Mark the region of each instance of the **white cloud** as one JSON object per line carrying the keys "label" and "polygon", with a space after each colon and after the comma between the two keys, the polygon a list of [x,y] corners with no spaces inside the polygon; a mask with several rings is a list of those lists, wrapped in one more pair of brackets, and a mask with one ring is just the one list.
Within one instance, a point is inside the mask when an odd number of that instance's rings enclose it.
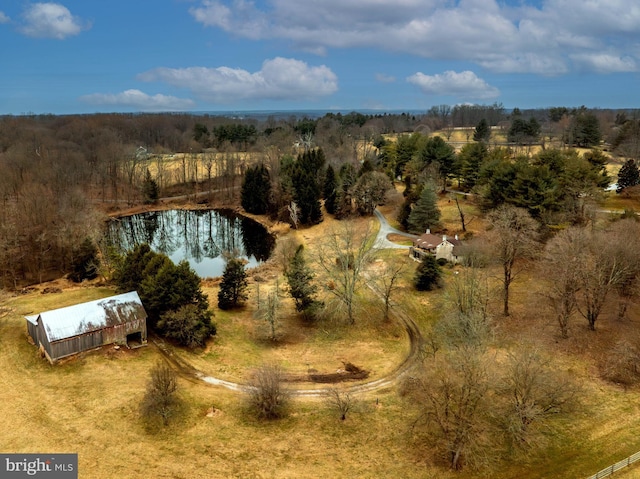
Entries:
{"label": "white cloud", "polygon": [[615,71],[632,64],[637,68],[640,55],[635,49],[640,43],[640,5],[626,0],[550,0],[521,0],[515,7],[506,2],[494,0],[399,0],[392,2],[385,0],[318,0],[304,2],[299,0],[267,0],[260,2],[245,0],[200,0],[199,4],[189,10],[194,19],[206,26],[221,29],[234,35],[254,39],[283,39],[306,51],[324,54],[327,49],[367,47],[398,51],[428,58],[470,61],[489,69],[502,72],[522,72],[555,75],[567,72],[575,65],[571,59],[596,55],[604,51],[613,58],[633,60],[622,62],[584,62],[579,66],[601,71],[608,66]]}
{"label": "white cloud", "polygon": [[223,66],[215,68],[193,67],[177,69],[173,68],[158,68],[141,74],[137,77],[143,81],[162,81],[171,85],[191,90],[194,95],[212,102],[225,104],[241,100],[301,100],[331,95],[338,90],[336,75],[326,66],[309,67],[304,61],[277,57],[264,62],[260,71],[252,73],[242,69],[236,69]]}
{"label": "white cloud", "polygon": [[115,94],[107,94],[97,93],[81,97],[81,100],[89,104],[130,107],[145,111],[155,111],[186,110],[191,108],[196,104],[193,100],[158,94],[152,96],[136,89],[130,89],[123,92]]}
{"label": "white cloud", "polygon": [[90,24],[73,15],[65,6],[55,3],[33,3],[23,12],[23,23],[21,29],[22,33],[31,37],[60,39],[79,34],[82,30],[90,28]]}
{"label": "white cloud", "polygon": [[635,60],[629,57],[621,58],[617,56],[604,53],[599,54],[582,54],[572,55],[571,58],[576,64],[583,67],[584,69],[596,71],[601,73],[624,72],[632,72],[637,71],[637,64]]}
{"label": "white cloud", "polygon": [[380,73],[376,73],[375,77],[378,82],[385,83],[394,83],[397,79],[393,76],[388,75]]}
{"label": "white cloud", "polygon": [[9,23],[10,21],[10,19],[4,12],[0,11],[0,24]]}
{"label": "white cloud", "polygon": [[452,71],[447,71],[443,73],[430,76],[419,72],[407,78],[407,81],[419,87],[422,92],[428,95],[440,95],[453,96],[462,100],[488,100],[497,98],[500,94],[498,89],[491,86],[483,80],[477,77],[476,74],[470,71],[464,71],[459,73]]}

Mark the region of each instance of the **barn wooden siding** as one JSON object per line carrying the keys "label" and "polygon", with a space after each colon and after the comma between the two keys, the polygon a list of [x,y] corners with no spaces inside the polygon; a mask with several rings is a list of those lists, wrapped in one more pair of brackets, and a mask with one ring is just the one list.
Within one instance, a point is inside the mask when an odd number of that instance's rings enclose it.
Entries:
{"label": "barn wooden siding", "polygon": [[126,345],[127,341],[127,335],[140,332],[144,342],[147,338],[146,323],[146,319],[138,319],[126,323],[113,326],[49,343],[45,336],[42,342],[49,355],[51,360],[53,361],[84,351],[100,347],[104,345],[115,344]]}
{"label": "barn wooden siding", "polygon": [[38,344],[38,329],[37,325],[28,320],[27,321],[28,334],[36,345]]}
{"label": "barn wooden siding", "polygon": [[43,350],[50,362],[84,351],[94,349],[109,344],[127,345],[127,336],[137,334],[143,345],[147,339],[146,313],[137,293],[132,292],[116,296],[42,313],[36,316],[26,316],[28,332],[36,345]]}

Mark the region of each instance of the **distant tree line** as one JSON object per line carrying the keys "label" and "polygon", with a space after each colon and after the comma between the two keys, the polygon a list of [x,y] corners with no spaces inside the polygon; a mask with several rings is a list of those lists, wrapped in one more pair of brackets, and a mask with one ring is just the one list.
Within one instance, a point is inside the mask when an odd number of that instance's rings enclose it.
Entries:
{"label": "distant tree line", "polygon": [[[250,167],[240,156],[241,151],[251,151],[269,174],[269,188],[255,191],[258,198],[246,199],[249,212],[256,203],[258,212],[267,207],[268,215],[289,221],[297,217],[300,224],[320,221],[317,204],[322,201],[327,212],[343,218],[353,214],[370,214],[386,185],[382,173],[395,180],[400,176],[407,184],[407,204],[402,207],[406,217],[422,193],[427,176],[440,193],[447,183],[471,192],[478,188],[496,192],[488,184],[489,165],[499,158],[513,158],[513,153],[495,149],[493,129],[512,130],[513,144],[533,144],[583,147],[601,145],[603,140],[610,151],[637,163],[640,146],[640,116],[636,110],[592,110],[585,108],[552,107],[548,109],[507,111],[501,104],[487,105],[439,105],[421,114],[411,113],[390,114],[328,113],[319,117],[276,116],[255,118],[230,118],[215,115],[157,114],[33,115],[0,117],[0,202],[0,282],[9,286],[40,281],[70,271],[86,238],[101,249],[102,228],[100,214],[96,212],[94,202],[126,203],[153,202],[162,196],[218,189],[227,201],[233,201],[239,177]],[[438,129],[445,138],[457,126],[467,127],[470,143],[451,156],[449,145],[429,137]],[[545,173],[533,159],[516,173],[524,180],[528,174],[533,185],[544,183]],[[158,154],[179,153],[180,168],[167,173]],[[305,157],[309,152],[321,150],[325,161],[319,166]],[[393,133],[400,134],[397,141],[384,136]],[[517,200],[525,206],[537,202]]]}

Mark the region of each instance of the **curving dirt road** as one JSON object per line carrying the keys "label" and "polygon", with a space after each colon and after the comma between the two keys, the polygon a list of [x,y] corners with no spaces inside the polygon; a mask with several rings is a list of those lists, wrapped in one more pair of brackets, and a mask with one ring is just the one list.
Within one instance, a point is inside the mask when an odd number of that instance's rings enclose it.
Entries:
{"label": "curving dirt road", "polygon": [[[403,324],[410,346],[409,352],[403,361],[388,375],[371,381],[355,383],[348,386],[341,386],[341,389],[351,393],[364,393],[379,390],[397,384],[400,378],[407,374],[420,359],[420,354],[424,343],[424,339],[415,321],[396,307],[391,307],[390,314]],[[175,353],[172,347],[158,337],[154,336],[149,338],[167,360],[181,376],[189,380],[203,382],[210,385],[219,386],[238,392],[246,392],[252,386],[224,380],[210,376],[194,367]],[[407,248],[409,247],[394,244],[386,238],[389,233],[401,234],[408,237],[416,237],[391,228],[383,215],[376,209],[375,214],[381,224],[380,230],[376,239],[375,248],[379,249],[388,248]],[[299,397],[316,398],[325,396],[329,387],[317,388],[313,389],[289,387],[289,391],[292,396]],[[382,300],[380,293],[369,283],[369,288]]]}

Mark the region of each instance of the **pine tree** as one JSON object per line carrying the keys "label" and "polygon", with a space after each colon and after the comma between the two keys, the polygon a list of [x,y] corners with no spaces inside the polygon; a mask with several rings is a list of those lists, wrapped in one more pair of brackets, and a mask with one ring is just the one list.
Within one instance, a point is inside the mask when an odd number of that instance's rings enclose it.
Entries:
{"label": "pine tree", "polygon": [[640,170],[638,166],[633,159],[629,159],[624,163],[620,169],[618,174],[617,193],[619,193],[626,188],[634,186],[640,184]]}
{"label": "pine tree", "polygon": [[159,197],[159,188],[157,183],[152,177],[148,168],[145,174],[145,178],[143,183],[142,190],[144,201],[144,203],[149,204],[156,203]]}
{"label": "pine tree", "polygon": [[240,306],[247,298],[246,290],[248,285],[246,272],[242,260],[238,258],[231,258],[227,262],[218,294],[218,307],[223,310],[230,309]]}
{"label": "pine tree", "polygon": [[90,238],[86,238],[74,253],[74,257],[71,265],[72,271],[69,275],[70,279],[75,282],[80,282],[85,279],[94,279],[98,274],[98,268],[100,263],[97,248]]}
{"label": "pine tree", "polygon": [[293,168],[291,177],[295,193],[294,198],[300,210],[299,219],[302,224],[318,224],[322,219],[322,214],[320,200],[321,196],[320,173],[325,161],[324,154],[321,149],[307,151],[303,154],[299,155]]}
{"label": "pine tree", "polygon": [[338,191],[336,202],[336,209],[335,214],[338,219],[348,217],[352,212],[352,190],[357,180],[357,174],[353,165],[349,163],[344,163],[341,168],[339,173],[340,181],[340,185]]}
{"label": "pine tree", "polygon": [[216,334],[216,327],[211,321],[212,316],[207,295],[202,292],[200,279],[185,259],[176,266],[166,255],[153,252],[147,244],[141,244],[126,255],[117,267],[113,278],[119,292],[137,290],[148,314],[148,323],[151,328],[156,328],[164,336],[177,340],[180,344],[191,347],[203,344],[209,336]]}
{"label": "pine tree", "polygon": [[439,286],[441,274],[441,270],[434,256],[430,255],[423,256],[422,262],[418,266],[414,280],[414,283],[417,290],[422,291],[430,291],[436,287]]}
{"label": "pine tree", "polygon": [[264,214],[268,211],[271,186],[269,173],[266,167],[262,164],[248,168],[245,174],[241,194],[241,203],[243,207],[247,212],[255,214]]}
{"label": "pine tree", "polygon": [[424,233],[427,228],[433,228],[438,225],[441,213],[437,205],[437,197],[434,185],[427,183],[423,188],[419,199],[409,215],[408,222],[410,231],[416,233]]}
{"label": "pine tree", "polygon": [[297,312],[303,312],[316,303],[314,297],[317,291],[317,287],[312,282],[314,275],[312,271],[306,264],[303,253],[304,245],[300,245],[297,249],[295,254],[291,261],[288,269],[285,275],[288,281],[290,293],[295,302]]}
{"label": "pine tree", "polygon": [[468,144],[463,146],[458,155],[458,165],[462,185],[466,191],[471,190],[476,184],[480,176],[480,170],[482,165],[487,158],[489,154],[486,144],[482,142]]}
{"label": "pine tree", "polygon": [[337,181],[334,169],[330,164],[326,170],[324,182],[323,187],[323,195],[325,202],[325,208],[329,214],[335,214],[336,210],[337,190]]}
{"label": "pine tree", "polygon": [[433,136],[428,139],[419,153],[419,157],[423,168],[429,165],[433,165],[437,166],[438,174],[442,183],[441,191],[445,191],[448,178],[455,173],[456,161],[455,149],[450,145],[440,136]]}
{"label": "pine tree", "polygon": [[405,230],[409,230],[409,225],[408,220],[412,210],[411,206],[411,202],[409,198],[406,198],[402,204],[399,212],[396,219],[399,223]]}
{"label": "pine tree", "polygon": [[486,119],[482,118],[479,122],[476,127],[474,131],[473,140],[476,142],[487,142],[490,138],[491,131]]}

